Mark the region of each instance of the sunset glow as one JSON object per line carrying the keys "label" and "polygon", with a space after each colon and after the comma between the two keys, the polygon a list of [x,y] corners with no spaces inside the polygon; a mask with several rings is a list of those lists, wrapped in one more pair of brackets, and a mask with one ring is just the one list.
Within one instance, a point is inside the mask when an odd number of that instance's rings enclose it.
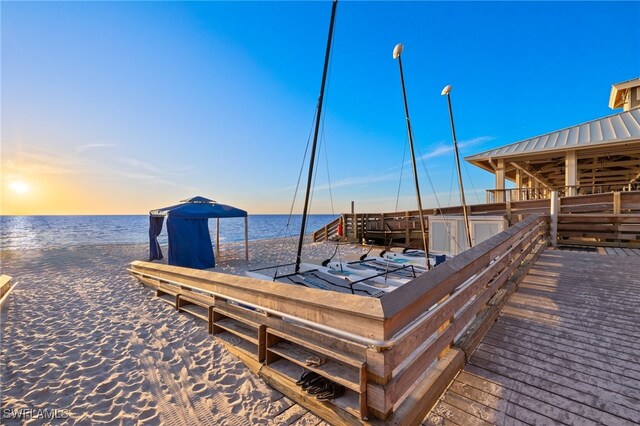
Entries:
{"label": "sunset glow", "polygon": [[14,192],[20,194],[24,194],[30,191],[30,187],[29,185],[22,181],[15,181],[9,184],[9,188]]}

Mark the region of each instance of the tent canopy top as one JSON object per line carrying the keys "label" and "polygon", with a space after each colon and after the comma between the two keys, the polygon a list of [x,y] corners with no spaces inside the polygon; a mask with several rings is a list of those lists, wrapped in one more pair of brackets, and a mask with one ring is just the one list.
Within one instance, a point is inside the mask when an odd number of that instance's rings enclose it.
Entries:
{"label": "tent canopy top", "polygon": [[201,196],[197,196],[184,200],[179,204],[149,211],[151,216],[190,219],[221,218],[247,217],[247,211],[227,205],[218,203],[214,201]]}

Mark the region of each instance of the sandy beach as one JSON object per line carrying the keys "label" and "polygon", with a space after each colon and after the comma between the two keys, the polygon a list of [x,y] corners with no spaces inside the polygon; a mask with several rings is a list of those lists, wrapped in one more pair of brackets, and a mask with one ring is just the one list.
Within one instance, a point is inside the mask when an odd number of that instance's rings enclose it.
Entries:
{"label": "sandy beach", "polygon": [[[319,424],[321,420],[299,407],[256,377],[207,332],[206,324],[155,299],[153,291],[143,286],[126,271],[127,264],[134,260],[147,260],[147,245],[105,245],[2,252],[2,273],[13,276],[15,289],[1,312],[1,383],[3,424],[42,424],[47,422],[37,417],[38,410],[59,410],[53,424],[138,424],[189,425]],[[250,264],[245,263],[243,243],[224,244],[216,270],[240,275],[249,267],[255,267],[279,260],[289,263],[296,244],[281,245],[277,240],[250,241]],[[303,257],[308,260],[321,260],[332,255],[335,244],[317,243],[306,245]],[[345,247],[340,250],[344,257],[353,258],[367,250],[360,247]],[[31,419],[11,419],[19,409],[33,410]]]}

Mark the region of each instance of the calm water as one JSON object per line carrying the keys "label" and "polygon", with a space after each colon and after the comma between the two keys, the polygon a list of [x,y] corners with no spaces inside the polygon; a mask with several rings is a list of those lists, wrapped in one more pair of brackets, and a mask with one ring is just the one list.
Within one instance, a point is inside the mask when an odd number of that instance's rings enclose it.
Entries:
{"label": "calm water", "polygon": [[[114,244],[131,244],[148,242],[148,215],[138,216],[0,216],[0,248],[7,250],[34,249],[68,246]],[[249,239],[254,240],[295,235],[299,233],[301,215],[292,216],[288,227],[288,215],[249,215]],[[220,219],[220,240],[226,242],[244,241],[244,218],[239,218]],[[328,215],[310,215],[307,226],[308,233],[317,230],[332,220],[336,216]],[[212,218],[209,223],[212,239],[215,243],[215,231],[216,221]],[[167,243],[166,222],[159,240],[162,245]]]}

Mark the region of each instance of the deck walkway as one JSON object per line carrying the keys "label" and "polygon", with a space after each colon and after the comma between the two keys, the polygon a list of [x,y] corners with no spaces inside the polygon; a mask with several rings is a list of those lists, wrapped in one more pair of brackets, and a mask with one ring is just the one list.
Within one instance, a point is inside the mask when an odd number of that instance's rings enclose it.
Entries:
{"label": "deck walkway", "polygon": [[606,249],[599,254],[548,249],[541,255],[469,361],[423,422],[424,425],[549,424],[589,424],[628,425],[640,424],[640,297],[640,250]]}

